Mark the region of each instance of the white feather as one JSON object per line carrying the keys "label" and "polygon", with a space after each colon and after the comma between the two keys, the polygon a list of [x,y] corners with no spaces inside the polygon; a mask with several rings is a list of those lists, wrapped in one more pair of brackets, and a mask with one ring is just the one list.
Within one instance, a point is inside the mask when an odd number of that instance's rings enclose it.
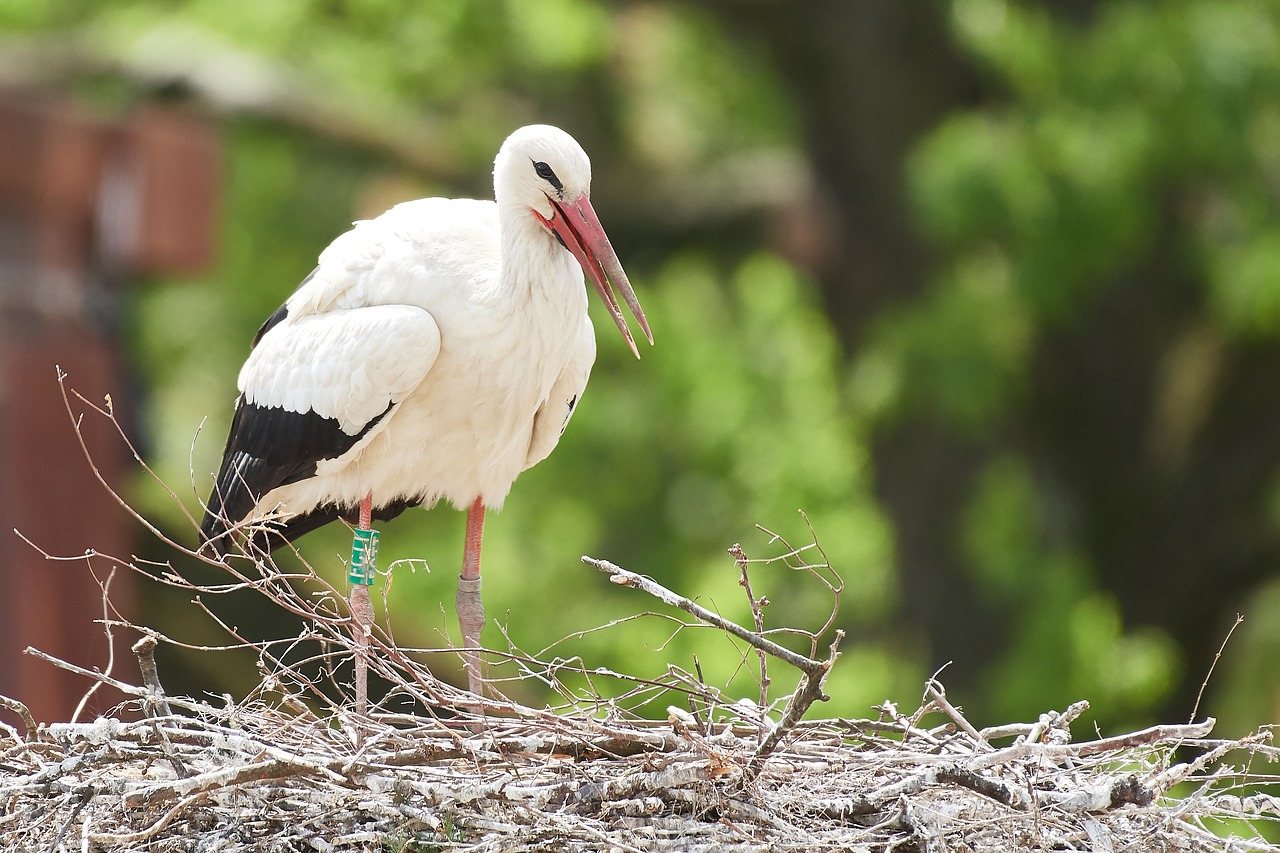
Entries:
{"label": "white feather", "polygon": [[324,417],[337,419],[344,433],[354,436],[391,404],[401,402],[424,378],[433,365],[440,350],[440,332],[433,317],[421,307],[405,305],[377,305],[289,317],[265,334],[241,370],[238,385],[248,403],[282,408],[295,413],[313,412]]}

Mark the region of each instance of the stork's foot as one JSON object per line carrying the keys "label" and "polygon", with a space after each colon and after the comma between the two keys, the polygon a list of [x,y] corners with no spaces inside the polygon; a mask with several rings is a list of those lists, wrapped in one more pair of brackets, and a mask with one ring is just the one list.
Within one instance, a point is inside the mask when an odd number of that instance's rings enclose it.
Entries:
{"label": "stork's foot", "polygon": [[463,654],[468,678],[468,689],[477,696],[483,695],[484,684],[480,650],[480,637],[485,621],[485,616],[481,593],[481,581],[479,577],[472,578],[460,577],[455,602],[456,611],[465,649]]}

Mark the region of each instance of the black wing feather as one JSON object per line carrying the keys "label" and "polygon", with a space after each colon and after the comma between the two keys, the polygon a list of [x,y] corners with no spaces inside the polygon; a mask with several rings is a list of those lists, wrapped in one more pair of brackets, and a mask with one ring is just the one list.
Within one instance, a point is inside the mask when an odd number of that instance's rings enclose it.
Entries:
{"label": "black wing feather", "polygon": [[[296,413],[281,408],[247,403],[242,395],[238,400],[223,458],[201,527],[202,537],[220,553],[226,554],[231,545],[227,532],[231,526],[244,519],[263,496],[275,488],[315,476],[317,462],[338,457],[349,450],[391,411],[393,403],[354,435],[343,432],[337,420],[321,416],[314,412]],[[333,515],[289,537],[285,541],[337,517],[336,508]]]}

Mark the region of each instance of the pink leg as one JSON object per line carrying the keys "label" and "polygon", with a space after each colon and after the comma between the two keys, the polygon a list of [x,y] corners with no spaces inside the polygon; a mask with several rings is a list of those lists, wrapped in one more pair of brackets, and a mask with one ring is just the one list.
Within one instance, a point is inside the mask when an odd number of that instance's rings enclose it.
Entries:
{"label": "pink leg", "polygon": [[469,689],[477,695],[481,694],[483,682],[480,666],[480,635],[484,625],[485,617],[481,595],[480,558],[485,510],[484,504],[478,497],[467,511],[466,532],[462,570],[459,579],[455,605],[465,649],[464,658],[467,670]]}
{"label": "pink leg", "polygon": [[359,508],[359,529],[366,530],[371,529],[372,495],[370,492],[365,498],[360,501]]}

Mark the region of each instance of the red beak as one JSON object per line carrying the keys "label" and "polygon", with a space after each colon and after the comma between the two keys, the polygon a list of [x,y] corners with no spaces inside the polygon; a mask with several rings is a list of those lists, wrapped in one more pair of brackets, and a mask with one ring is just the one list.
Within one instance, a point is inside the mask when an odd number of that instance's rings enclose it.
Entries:
{"label": "red beak", "polygon": [[620,292],[650,344],[654,343],[653,337],[644,313],[610,242],[591,205],[587,194],[583,195],[573,204],[550,198],[557,213],[548,221],[535,211],[535,214],[575,257],[601,297],[633,353],[639,358],[638,350],[614,292],[614,286]]}

